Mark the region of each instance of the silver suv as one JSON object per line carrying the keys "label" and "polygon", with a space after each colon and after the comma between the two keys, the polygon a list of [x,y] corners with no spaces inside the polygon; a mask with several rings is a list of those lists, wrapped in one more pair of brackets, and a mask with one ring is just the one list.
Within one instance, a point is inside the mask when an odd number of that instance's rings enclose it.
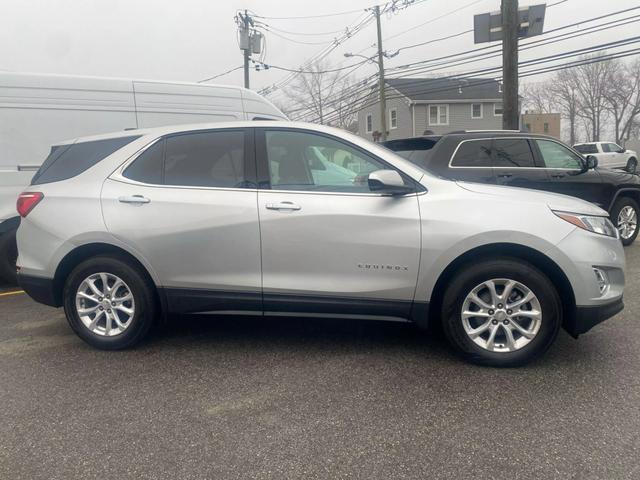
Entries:
{"label": "silver suv", "polygon": [[500,366],[521,365],[542,353],[552,344],[561,326],[575,337],[623,309],[624,253],[618,234],[602,209],[575,198],[529,190],[451,181],[431,175],[384,148],[340,130],[314,125],[286,122],[250,122],[156,128],[81,139],[55,146],[17,205],[22,221],[18,233],[20,284],[37,301],[64,309],[71,327],[83,340],[100,349],[123,349],[141,341],[155,320],[172,313],[208,313],[311,316],[333,316],[414,322],[422,327],[439,322],[454,348],[472,362]]}

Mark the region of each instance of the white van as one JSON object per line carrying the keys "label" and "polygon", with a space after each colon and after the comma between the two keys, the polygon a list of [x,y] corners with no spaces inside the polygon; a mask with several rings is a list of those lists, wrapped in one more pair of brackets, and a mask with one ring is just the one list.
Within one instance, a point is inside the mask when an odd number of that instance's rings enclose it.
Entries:
{"label": "white van", "polygon": [[15,231],[18,221],[15,205],[18,194],[30,183],[30,179],[48,154],[52,145],[62,140],[122,130],[179,124],[204,123],[239,120],[287,120],[286,116],[271,103],[253,91],[235,86],[128,79],[0,72],[0,282],[13,279],[15,271]]}

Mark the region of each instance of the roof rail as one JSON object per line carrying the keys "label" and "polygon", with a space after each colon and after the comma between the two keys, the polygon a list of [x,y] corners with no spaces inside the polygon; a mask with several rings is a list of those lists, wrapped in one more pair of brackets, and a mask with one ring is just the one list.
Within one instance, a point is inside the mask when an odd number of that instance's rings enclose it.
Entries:
{"label": "roof rail", "polygon": [[523,133],[527,133],[521,130],[501,129],[479,129],[477,130],[459,130],[448,132],[450,134],[474,133],[487,133],[500,132]]}

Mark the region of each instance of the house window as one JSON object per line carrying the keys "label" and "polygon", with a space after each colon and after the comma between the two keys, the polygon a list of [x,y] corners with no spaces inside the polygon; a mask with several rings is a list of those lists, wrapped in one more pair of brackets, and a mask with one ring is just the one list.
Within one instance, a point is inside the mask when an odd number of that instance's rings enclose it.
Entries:
{"label": "house window", "polygon": [[448,105],[429,105],[429,125],[449,125],[449,110]]}
{"label": "house window", "polygon": [[543,126],[544,132],[545,133],[549,133],[549,124],[545,122]]}
{"label": "house window", "polygon": [[494,116],[501,116],[503,113],[503,105],[500,103],[494,103]]}
{"label": "house window", "polygon": [[392,129],[397,129],[397,108],[393,108],[389,110],[389,128]]}
{"label": "house window", "polygon": [[483,117],[483,107],[482,103],[473,103],[471,106],[471,117],[474,119],[482,119]]}
{"label": "house window", "polygon": [[366,117],[366,133],[370,133],[373,131],[372,120],[372,114],[367,114]]}

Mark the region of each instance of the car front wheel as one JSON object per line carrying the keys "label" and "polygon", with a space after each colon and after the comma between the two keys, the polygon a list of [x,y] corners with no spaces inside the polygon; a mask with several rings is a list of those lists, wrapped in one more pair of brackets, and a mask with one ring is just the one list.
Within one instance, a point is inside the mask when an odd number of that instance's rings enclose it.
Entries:
{"label": "car front wheel", "polygon": [[614,224],[618,228],[623,245],[627,246],[632,244],[638,235],[638,216],[639,208],[637,202],[631,198],[623,197],[617,200],[611,210],[611,219]]}
{"label": "car front wheel", "polygon": [[632,173],[636,173],[638,162],[637,164],[637,159],[632,157],[628,159],[627,164],[625,168],[627,172]]}
{"label": "car front wheel", "polygon": [[97,348],[109,350],[123,349],[135,345],[146,335],[154,320],[156,309],[156,305],[153,287],[145,276],[137,267],[130,264],[126,259],[114,256],[98,256],[80,263],[68,277],[63,291],[65,314],[72,328],[84,341]]}
{"label": "car front wheel", "polygon": [[536,358],[546,351],[557,336],[561,322],[561,309],[559,297],[549,278],[527,262],[514,258],[500,257],[469,264],[458,272],[446,290],[443,300],[442,320],[444,333],[454,348],[466,359],[477,364],[501,367],[520,366]]}

